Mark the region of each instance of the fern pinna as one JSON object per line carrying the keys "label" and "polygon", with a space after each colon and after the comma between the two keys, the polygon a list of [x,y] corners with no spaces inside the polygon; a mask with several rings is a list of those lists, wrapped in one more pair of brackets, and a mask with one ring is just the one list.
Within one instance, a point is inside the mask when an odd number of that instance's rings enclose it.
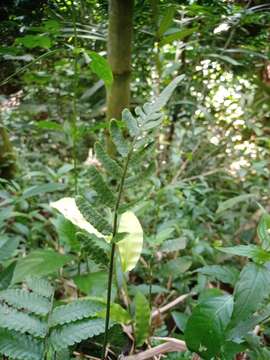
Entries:
{"label": "fern pinna", "polygon": [[[115,145],[118,156],[112,158],[99,141],[95,145],[95,153],[101,167],[101,171],[92,165],[87,172],[90,187],[95,193],[94,201],[89,201],[82,192],[77,198],[64,198],[50,204],[59,211],[78,228],[77,237],[82,249],[99,264],[107,269],[109,263],[108,274],[107,303],[96,299],[83,298],[72,302],[66,305],[55,306],[53,289],[46,280],[34,278],[27,279],[23,288],[9,288],[0,292],[0,353],[13,359],[35,360],[61,358],[68,359],[67,351],[69,347],[82,341],[105,332],[102,355],[103,360],[106,356],[106,350],[108,339],[108,330],[110,326],[111,298],[114,260],[116,249],[120,260],[122,272],[128,272],[134,268],[141,254],[143,242],[143,231],[139,221],[134,213],[130,209],[134,203],[122,203],[123,193],[130,186],[138,181],[138,177],[144,177],[155,169],[152,163],[145,169],[144,159],[153,149],[152,144],[162,122],[163,116],[161,109],[167,102],[178,83],[182,80],[183,76],[179,76],[170,83],[153,103],[147,103],[142,107],[136,107],[134,117],[129,110],[125,109],[122,114],[122,124],[114,120],[110,121],[110,136]],[[148,319],[141,327],[138,312],[135,321],[138,344],[143,344],[148,334]],[[122,323],[124,309],[114,306],[113,320]],[[128,136],[122,134],[127,128]],[[139,328],[143,328],[143,332],[138,332]],[[106,181],[103,172],[107,174]]]}

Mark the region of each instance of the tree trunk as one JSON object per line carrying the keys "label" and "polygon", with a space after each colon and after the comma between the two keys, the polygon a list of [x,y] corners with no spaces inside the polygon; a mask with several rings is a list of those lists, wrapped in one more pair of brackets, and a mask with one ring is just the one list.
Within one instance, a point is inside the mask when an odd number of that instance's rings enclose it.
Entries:
{"label": "tree trunk", "polygon": [[0,177],[7,179],[12,179],[14,176],[16,171],[15,156],[12,146],[12,145],[9,139],[8,134],[5,128],[0,124]]}
{"label": "tree trunk", "polygon": [[132,23],[134,0],[109,0],[109,18],[108,41],[108,60],[112,70],[114,79],[111,88],[107,90],[107,119],[109,120],[113,118],[121,119],[121,113],[124,108],[128,108],[130,103],[130,89],[131,67],[132,30]]}

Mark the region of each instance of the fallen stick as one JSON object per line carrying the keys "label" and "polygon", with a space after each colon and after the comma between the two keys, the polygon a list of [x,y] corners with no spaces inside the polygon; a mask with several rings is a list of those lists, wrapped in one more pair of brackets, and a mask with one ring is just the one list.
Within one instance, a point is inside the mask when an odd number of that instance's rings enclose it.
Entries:
{"label": "fallen stick", "polygon": [[120,360],[144,360],[149,359],[162,354],[170,352],[183,352],[187,350],[185,343],[186,342],[177,339],[171,338],[162,338],[167,340],[166,342],[150,349],[139,353],[134,355],[124,356],[120,357]]}
{"label": "fallen stick", "polygon": [[185,294],[178,297],[169,303],[160,308],[156,309],[152,312],[152,319],[159,315],[164,313],[171,309],[172,308],[176,306],[180,303],[184,301],[187,297],[191,296],[192,294],[188,293],[190,294]]}

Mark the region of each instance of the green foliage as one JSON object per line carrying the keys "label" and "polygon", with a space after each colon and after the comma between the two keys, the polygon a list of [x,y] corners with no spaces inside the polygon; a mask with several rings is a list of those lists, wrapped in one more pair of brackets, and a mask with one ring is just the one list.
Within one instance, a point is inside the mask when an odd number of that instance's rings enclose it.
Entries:
{"label": "green foliage", "polygon": [[112,72],[108,63],[102,56],[95,52],[91,51],[92,52],[88,52],[88,54],[92,60],[90,64],[91,70],[101,79],[102,79],[107,87],[110,87],[113,81],[113,76]]}
{"label": "green foliage", "polygon": [[110,133],[113,141],[118,151],[121,156],[125,157],[127,156],[129,151],[129,147],[127,142],[124,138],[123,134],[121,130],[118,126],[117,122],[114,120],[113,119],[110,123]]}
{"label": "green foliage", "polygon": [[109,174],[111,176],[114,178],[120,178],[122,174],[122,170],[121,168],[116,161],[111,158],[106,152],[102,146],[99,142],[96,142],[95,145],[95,153],[97,157],[97,158],[103,166],[104,168]]}
{"label": "green foliage", "polygon": [[136,345],[138,346],[142,346],[147,339],[150,334],[150,320],[151,314],[148,300],[146,298],[142,293],[138,292],[135,297],[135,329]]}
{"label": "green foliage", "polygon": [[77,196],[76,201],[76,203],[80,211],[83,215],[86,220],[91,224],[99,231],[105,235],[108,235],[112,233],[112,229],[110,225],[98,211],[94,208],[92,204],[89,203],[86,199],[81,196]]}
{"label": "green foliage", "polygon": [[229,295],[225,295],[221,296],[208,298],[197,305],[187,323],[185,331],[185,339],[188,347],[199,354],[205,359],[211,359],[220,353],[221,346],[225,339],[225,330],[230,320],[233,310],[233,297]]}
{"label": "green foliage", "polygon": [[89,178],[90,182],[90,186],[95,190],[98,196],[98,201],[103,204],[109,207],[113,207],[113,206],[115,202],[115,198],[113,194],[103,179],[101,175],[98,171],[94,166],[91,166],[88,171]]}

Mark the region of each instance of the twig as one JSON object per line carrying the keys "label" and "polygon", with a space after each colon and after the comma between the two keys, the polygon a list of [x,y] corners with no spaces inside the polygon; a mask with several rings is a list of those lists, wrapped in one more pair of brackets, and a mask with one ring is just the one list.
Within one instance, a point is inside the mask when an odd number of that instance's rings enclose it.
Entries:
{"label": "twig", "polygon": [[171,302],[158,309],[155,309],[152,313],[152,319],[159,315],[164,313],[181,303],[187,298],[193,294],[190,293],[188,294],[184,294],[175,299]]}
{"label": "twig", "polygon": [[152,358],[161,354],[162,354],[170,352],[183,352],[187,350],[187,348],[185,342],[177,339],[171,338],[155,338],[161,340],[165,339],[168,340],[164,343],[153,348],[139,353],[135,355],[126,356],[122,356],[119,360],[143,360]]}

